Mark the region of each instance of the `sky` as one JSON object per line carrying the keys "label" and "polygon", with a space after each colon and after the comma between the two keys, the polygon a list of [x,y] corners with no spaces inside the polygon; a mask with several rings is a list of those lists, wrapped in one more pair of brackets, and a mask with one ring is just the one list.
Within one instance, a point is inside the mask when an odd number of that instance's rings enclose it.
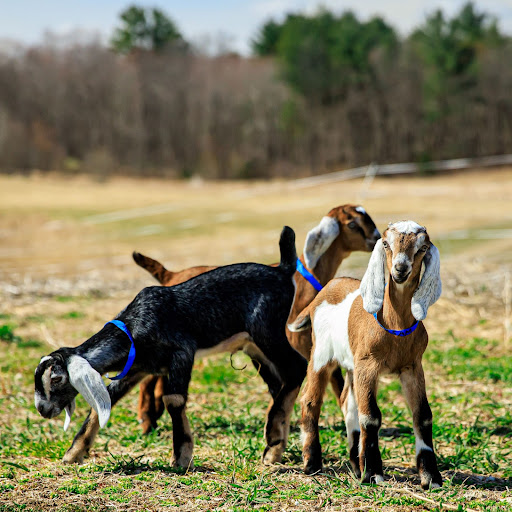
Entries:
{"label": "sky", "polygon": [[[440,7],[449,16],[459,10],[466,0],[257,0],[44,0],[3,0],[0,21],[0,40],[12,40],[27,44],[34,44],[42,41],[47,30],[62,36],[72,35],[86,39],[97,35],[102,41],[107,42],[118,23],[119,13],[130,4],[161,8],[175,21],[185,38],[206,47],[210,44],[212,51],[219,42],[243,54],[249,54],[250,41],[264,22],[270,18],[281,19],[289,12],[313,12],[321,5],[339,13],[350,8],[360,19],[364,20],[374,15],[381,15],[404,36],[424,20],[426,15]],[[477,8],[495,15],[498,19],[501,30],[512,35],[512,0],[476,0]]]}

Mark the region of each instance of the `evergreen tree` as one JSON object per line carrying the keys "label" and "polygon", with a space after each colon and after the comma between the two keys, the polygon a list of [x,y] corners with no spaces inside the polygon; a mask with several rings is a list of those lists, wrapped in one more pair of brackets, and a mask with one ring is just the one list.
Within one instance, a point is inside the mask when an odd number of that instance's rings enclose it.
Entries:
{"label": "evergreen tree", "polygon": [[119,53],[129,53],[142,50],[160,52],[172,45],[181,49],[185,49],[188,47],[181,34],[173,21],[162,11],[156,8],[146,9],[133,5],[124,10],[120,15],[122,26],[116,29],[111,41],[112,48]]}

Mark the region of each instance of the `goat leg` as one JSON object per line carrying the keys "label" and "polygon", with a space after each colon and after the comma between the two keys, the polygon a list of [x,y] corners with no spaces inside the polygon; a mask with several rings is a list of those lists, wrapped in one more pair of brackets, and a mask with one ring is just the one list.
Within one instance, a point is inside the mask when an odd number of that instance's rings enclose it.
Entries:
{"label": "goat leg", "polygon": [[[94,409],[92,409],[75,437],[71,446],[67,451],[62,459],[64,463],[75,463],[82,464],[86,456],[88,456],[90,449],[95,439],[99,429],[98,415]],[[107,389],[110,395],[112,407],[138,383],[146,375],[143,373],[136,373],[132,375],[129,374],[124,378],[120,380],[111,382]]]}
{"label": "goat leg", "polygon": [[437,467],[436,457],[433,449],[432,426],[432,414],[426,394],[424,375],[421,363],[420,361],[412,368],[401,373],[400,377],[405,397],[412,412],[413,418],[413,422],[416,444],[416,458],[417,468],[420,476],[422,489],[426,489],[438,487],[442,486],[442,477]]}
{"label": "goat leg", "polygon": [[357,403],[360,431],[361,431],[359,443],[359,466],[363,483],[379,483],[384,480],[383,471],[382,460],[378,444],[378,437],[382,419],[382,415],[377,403],[376,399],[378,372],[371,370],[373,369],[361,361],[355,364],[354,379],[354,392]]}
{"label": "goat leg", "polygon": [[324,395],[332,370],[329,366],[325,366],[318,371],[314,371],[314,364],[309,364],[308,370],[307,380],[301,400],[302,409],[301,420],[301,427],[303,447],[303,456],[304,472],[307,474],[313,474],[322,470],[322,456],[318,426],[320,413]]}
{"label": "goat leg", "polygon": [[[173,455],[171,461],[171,465],[175,467],[182,467],[186,469],[193,469],[192,457],[193,455],[193,437],[189,422],[186,413],[186,404],[188,396],[188,390],[194,359],[194,354],[189,351],[184,350],[180,350],[173,353],[171,362],[169,368],[169,377],[168,393],[162,397],[162,401],[171,417],[173,426]],[[187,347],[193,346],[187,342],[182,342],[182,346]]]}

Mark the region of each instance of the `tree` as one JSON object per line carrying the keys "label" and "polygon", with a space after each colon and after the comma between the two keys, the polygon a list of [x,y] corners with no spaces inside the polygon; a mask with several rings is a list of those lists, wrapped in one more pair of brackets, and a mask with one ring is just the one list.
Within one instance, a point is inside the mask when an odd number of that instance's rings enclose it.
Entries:
{"label": "tree", "polygon": [[277,46],[283,30],[283,24],[280,24],[272,20],[270,20],[263,25],[256,37],[256,38],[251,41],[252,50],[255,55],[264,56],[275,55],[277,52]]}
{"label": "tree", "polygon": [[156,8],[146,9],[133,5],[122,12],[120,16],[122,22],[122,26],[116,29],[111,41],[112,48],[119,53],[130,53],[137,50],[143,50],[156,52],[160,52],[172,45],[181,49],[186,49],[188,46],[174,22],[162,11]]}
{"label": "tree", "polygon": [[327,11],[321,11],[314,16],[289,16],[286,20],[277,45],[278,55],[282,64],[285,80],[295,89],[311,101],[326,104],[331,104],[343,98],[351,87],[359,87],[371,78],[371,53],[378,47],[392,48],[397,40],[394,30],[378,17],[362,24],[352,12],[347,11],[338,17]]}
{"label": "tree", "polygon": [[426,19],[424,25],[414,32],[411,39],[425,68],[424,87],[425,105],[428,116],[433,119],[444,117],[449,113],[448,99],[457,97],[473,88],[477,84],[478,72],[478,55],[492,47],[500,46],[504,41],[497,28],[496,20],[486,13],[477,12],[472,2],[468,2],[451,20],[446,18],[441,10],[436,11]]}

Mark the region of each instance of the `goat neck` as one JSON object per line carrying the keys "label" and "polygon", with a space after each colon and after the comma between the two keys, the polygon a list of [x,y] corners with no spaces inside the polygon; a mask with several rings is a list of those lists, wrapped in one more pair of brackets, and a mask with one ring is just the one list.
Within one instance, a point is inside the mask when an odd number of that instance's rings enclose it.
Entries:
{"label": "goat neck", "polygon": [[333,242],[325,252],[325,253],[321,255],[314,269],[310,269],[321,284],[324,286],[334,277],[343,260],[347,258],[351,253],[351,251],[344,250],[340,234]]}
{"label": "goat neck", "polygon": [[416,321],[411,311],[411,300],[419,282],[419,275],[409,278],[406,283],[398,284],[391,278],[385,291],[385,295],[382,309],[378,314],[379,322],[385,327],[389,329],[398,330],[406,329],[412,326]]}
{"label": "goat neck", "polygon": [[121,370],[126,362],[130,348],[131,343],[127,335],[115,326],[108,324],[98,332],[81,345],[75,349],[75,354],[80,356],[87,360],[94,369],[101,374],[111,371]]}

